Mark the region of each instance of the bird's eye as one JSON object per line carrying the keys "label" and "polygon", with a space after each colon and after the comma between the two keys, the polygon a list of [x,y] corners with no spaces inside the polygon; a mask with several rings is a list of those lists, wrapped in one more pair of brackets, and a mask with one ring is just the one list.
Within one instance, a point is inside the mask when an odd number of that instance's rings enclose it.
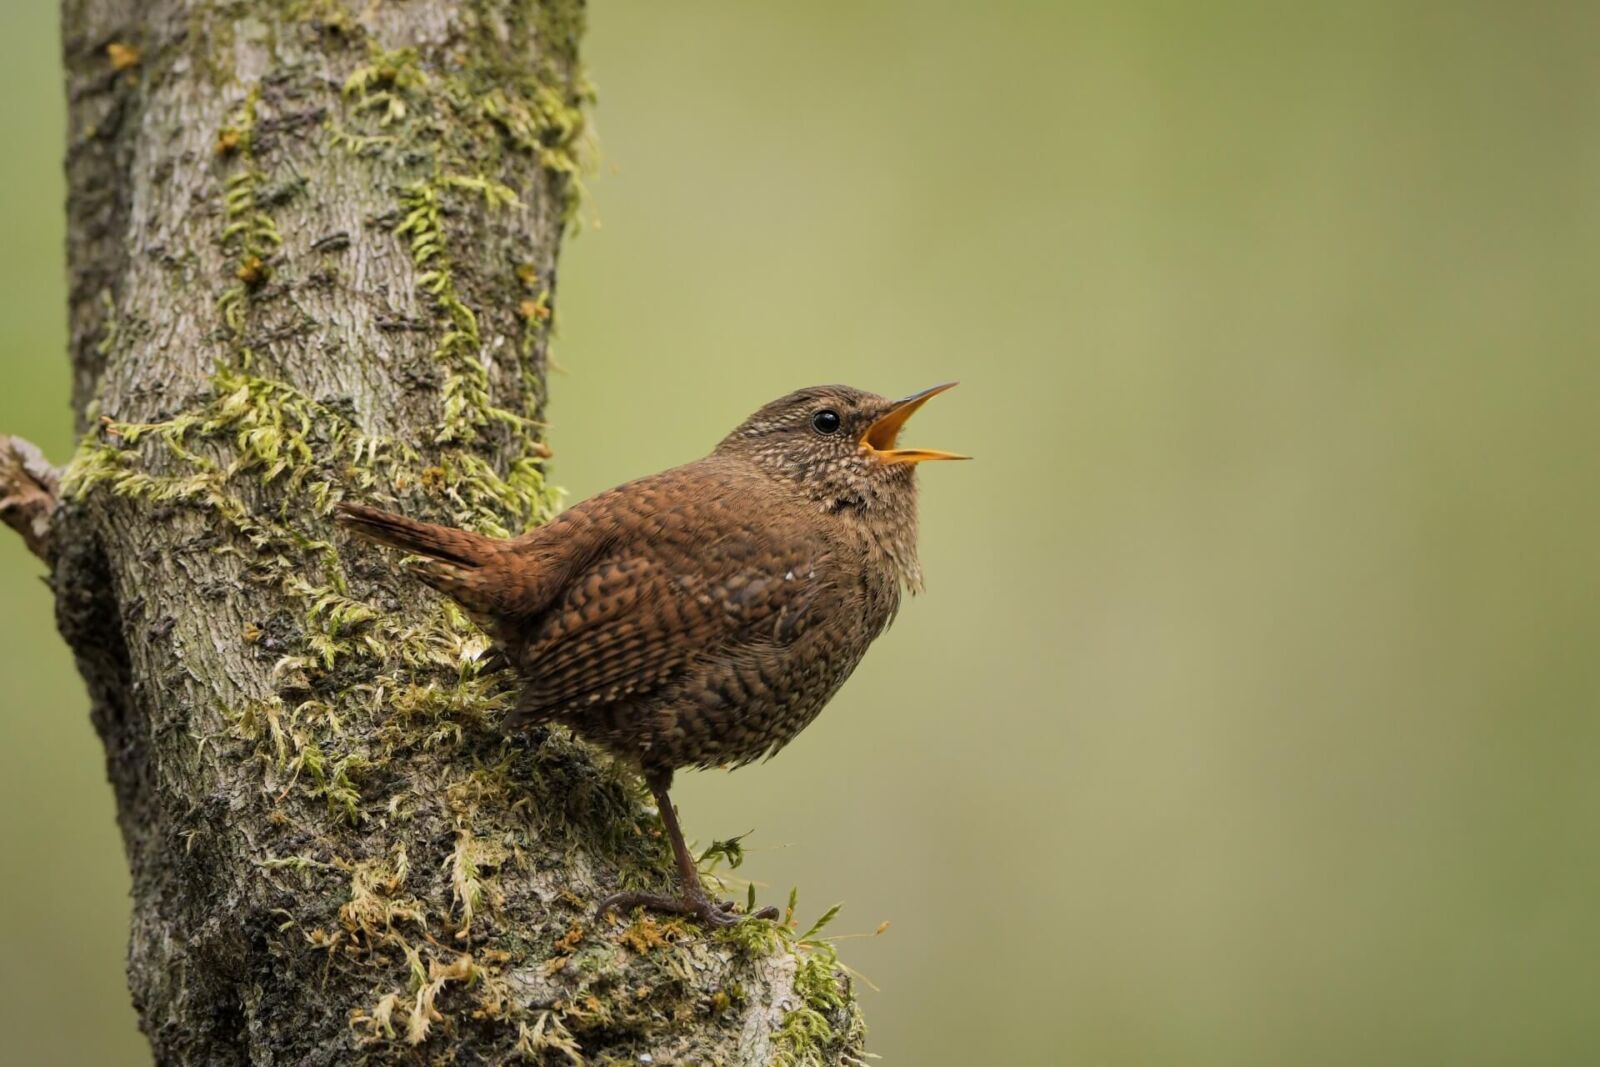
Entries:
{"label": "bird's eye", "polygon": [[821,434],[830,435],[834,433],[840,428],[841,420],[837,412],[830,409],[824,409],[815,413],[812,419],[812,424],[815,430]]}

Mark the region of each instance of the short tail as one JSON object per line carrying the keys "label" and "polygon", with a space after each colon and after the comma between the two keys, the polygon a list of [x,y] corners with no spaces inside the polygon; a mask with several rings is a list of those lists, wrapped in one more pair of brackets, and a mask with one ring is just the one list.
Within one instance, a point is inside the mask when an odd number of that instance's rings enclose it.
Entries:
{"label": "short tail", "polygon": [[493,555],[494,540],[469,531],[422,522],[384,511],[356,504],[340,503],[337,507],[336,521],[361,538],[448,563],[462,568],[475,569],[483,566]]}

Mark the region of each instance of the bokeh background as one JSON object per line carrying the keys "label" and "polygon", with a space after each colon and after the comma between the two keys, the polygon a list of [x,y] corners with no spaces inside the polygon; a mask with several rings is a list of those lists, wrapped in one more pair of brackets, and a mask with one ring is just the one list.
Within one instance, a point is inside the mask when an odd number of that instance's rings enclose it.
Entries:
{"label": "bokeh background", "polygon": [[[585,230],[564,255],[553,410],[557,477],[576,497],[701,453],[757,404],[799,385],[841,380],[891,394],[958,377],[964,385],[918,415],[909,442],[976,453],[978,462],[925,470],[922,553],[929,584],[820,720],[771,765],[686,777],[678,794],[689,830],[703,840],[754,829],[746,868],[776,895],[798,884],[804,912],[844,901],[836,932],[890,931],[840,948],[882,991],[864,993],[873,1049],[889,1064],[1581,1064],[1600,1060],[1600,432],[1600,5],[1555,3],[727,3],[600,0],[587,44],[605,160]],[[15,538],[0,535],[0,1057],[14,1063],[147,1063],[122,983],[126,880],[100,753],[35,565]],[[62,122],[53,3],[0,7],[0,428],[70,454],[62,278]]]}

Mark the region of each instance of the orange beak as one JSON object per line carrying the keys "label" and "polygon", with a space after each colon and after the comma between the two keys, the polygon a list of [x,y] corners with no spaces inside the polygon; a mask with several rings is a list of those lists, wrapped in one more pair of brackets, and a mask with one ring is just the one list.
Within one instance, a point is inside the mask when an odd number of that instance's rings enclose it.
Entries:
{"label": "orange beak", "polygon": [[920,449],[900,449],[895,446],[900,432],[907,420],[929,399],[954,387],[958,383],[950,382],[930,388],[901,399],[885,414],[873,422],[860,439],[860,446],[884,463],[915,463],[934,460],[964,460],[972,457],[943,451]]}

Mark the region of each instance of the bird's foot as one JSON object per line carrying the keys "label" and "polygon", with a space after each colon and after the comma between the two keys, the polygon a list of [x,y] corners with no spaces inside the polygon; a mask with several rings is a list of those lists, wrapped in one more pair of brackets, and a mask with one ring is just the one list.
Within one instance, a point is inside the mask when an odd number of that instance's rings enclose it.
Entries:
{"label": "bird's foot", "polygon": [[779,916],[778,908],[771,906],[761,909],[750,916],[734,911],[733,901],[715,901],[703,893],[677,897],[639,893],[620,893],[603,900],[597,912],[601,917],[611,910],[623,916],[638,906],[652,911],[692,917],[708,927],[717,928],[732,926],[749,917],[776,920]]}
{"label": "bird's foot", "polygon": [[476,662],[480,674],[490,674],[512,669],[512,663],[504,651],[499,646],[492,646],[486,652],[479,656]]}

